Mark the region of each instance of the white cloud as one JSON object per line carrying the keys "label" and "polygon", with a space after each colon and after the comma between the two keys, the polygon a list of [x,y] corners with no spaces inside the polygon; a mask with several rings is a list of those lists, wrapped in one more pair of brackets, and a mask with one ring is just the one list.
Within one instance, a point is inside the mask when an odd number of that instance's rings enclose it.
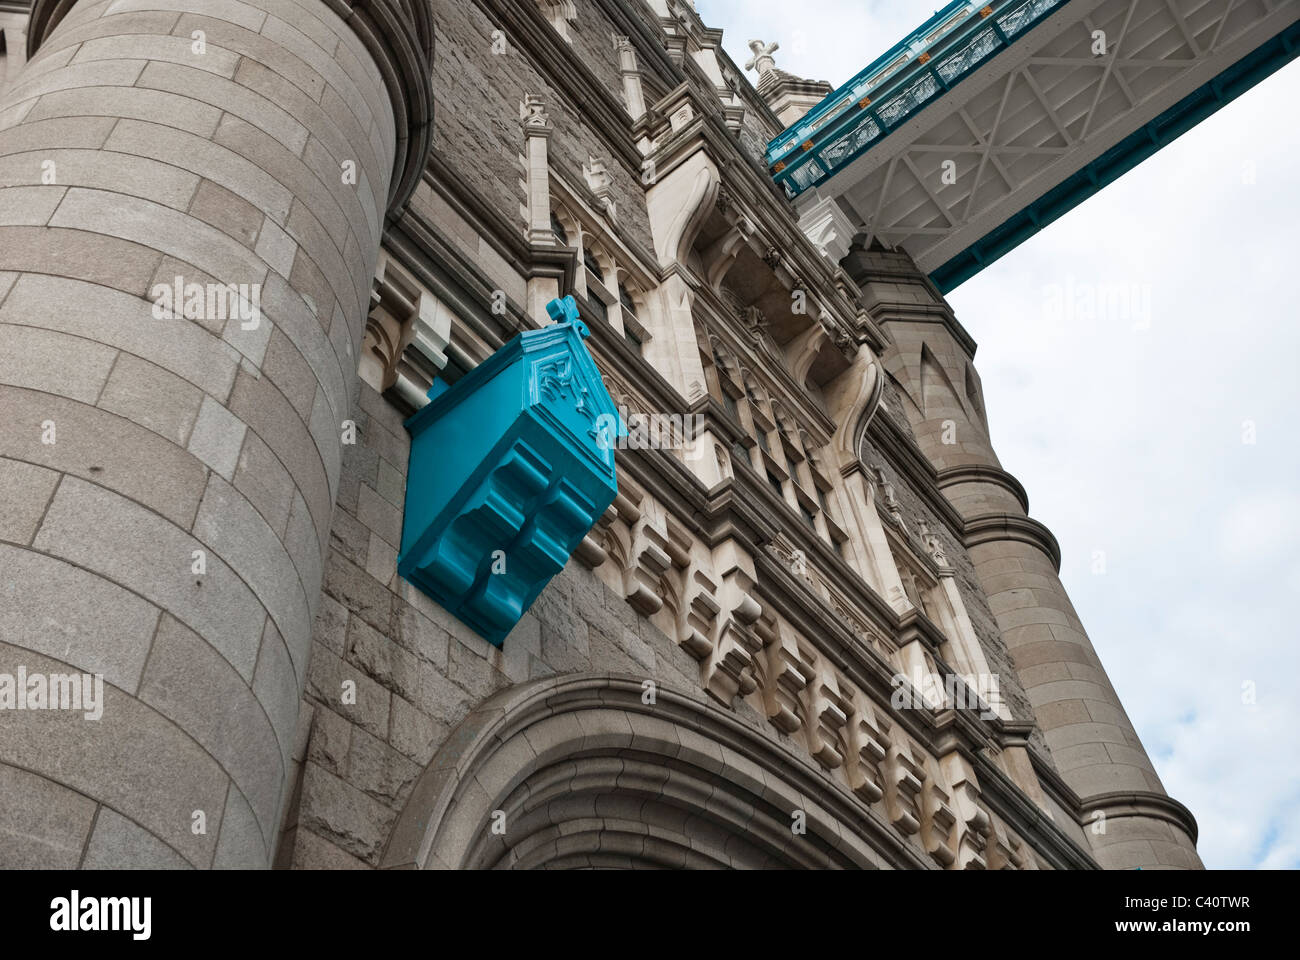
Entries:
{"label": "white cloud", "polygon": [[[953,293],[949,298],[975,339],[995,447],[1029,492],[1033,514],[1054,530],[1064,551],[1062,578],[1170,794],[1187,804],[1200,820],[1200,855],[1209,867],[1300,867],[1300,745],[1300,703],[1292,681],[1300,672],[1296,603],[1300,595],[1300,565],[1291,558],[1300,535],[1300,438],[1295,411],[1300,334],[1294,288],[1298,256],[1300,127],[1288,121],[1300,96],[1300,66],[1292,63]],[[932,13],[932,2],[698,0],[705,22],[725,28],[725,47],[743,65],[749,38],[782,41],[776,64],[799,75],[841,84]],[[1071,284],[1139,291],[1127,310],[1061,312],[1044,289]],[[1133,312],[1149,296],[1150,328],[1135,331]],[[1107,551],[1107,574],[1091,574],[1092,550]],[[1255,704],[1242,703],[1242,683],[1255,683]],[[1255,444],[1243,443],[1243,422],[1254,423]]]}

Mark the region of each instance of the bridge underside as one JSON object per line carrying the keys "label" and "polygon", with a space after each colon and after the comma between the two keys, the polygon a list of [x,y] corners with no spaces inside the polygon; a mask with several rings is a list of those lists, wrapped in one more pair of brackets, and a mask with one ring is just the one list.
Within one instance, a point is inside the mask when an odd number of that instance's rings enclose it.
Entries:
{"label": "bridge underside", "polygon": [[[848,91],[857,101],[829,119],[815,111],[772,144],[773,170],[807,217],[832,215],[890,247],[902,247],[945,294],[1295,57],[1300,50],[1300,0],[1030,0],[985,6],[924,51],[913,51],[909,63],[859,99],[863,86]],[[1038,19],[1012,36],[997,26],[1036,8]],[[827,99],[842,105],[847,87]],[[910,96],[910,111],[896,108]]]}

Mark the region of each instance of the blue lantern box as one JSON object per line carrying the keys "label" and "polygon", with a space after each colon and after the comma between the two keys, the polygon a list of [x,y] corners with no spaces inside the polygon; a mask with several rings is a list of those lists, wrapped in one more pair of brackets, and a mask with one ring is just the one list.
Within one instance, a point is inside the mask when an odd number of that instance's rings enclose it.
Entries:
{"label": "blue lantern box", "polygon": [[550,302],[547,309],[556,324],[520,334],[450,388],[438,380],[429,393],[432,402],[406,421],[411,445],[399,573],[497,647],[613,501],[617,491],[614,455],[615,439],[626,431],[583,340],[589,333],[571,296]]}

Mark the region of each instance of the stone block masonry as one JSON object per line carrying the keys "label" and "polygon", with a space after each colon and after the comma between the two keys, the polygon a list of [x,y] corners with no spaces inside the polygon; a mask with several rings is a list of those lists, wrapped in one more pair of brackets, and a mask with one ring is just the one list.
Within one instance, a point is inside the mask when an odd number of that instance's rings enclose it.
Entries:
{"label": "stone block masonry", "polygon": [[[356,362],[398,142],[394,108],[375,56],[326,3],[283,0],[82,0],[48,31],[31,61],[0,103],[0,474],[12,480],[2,523],[5,581],[0,591],[0,669],[102,671],[108,684],[103,718],[95,724],[70,715],[0,714],[0,799],[1,835],[0,866],[266,866],[271,862],[293,754],[339,474],[341,426],[351,408]],[[253,287],[262,292],[257,322],[222,316],[156,318],[150,292],[179,282]],[[343,163],[356,165],[356,188],[343,182]]]}

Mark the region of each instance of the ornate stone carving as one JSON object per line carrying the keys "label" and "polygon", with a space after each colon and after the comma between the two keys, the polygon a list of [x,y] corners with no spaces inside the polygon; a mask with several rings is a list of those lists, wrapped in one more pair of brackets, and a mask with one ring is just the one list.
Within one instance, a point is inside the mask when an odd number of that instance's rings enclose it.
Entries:
{"label": "ornate stone carving", "polygon": [[875,485],[889,519],[901,528],[904,524],[901,507],[894,487],[888,480],[883,468],[877,467],[874,471]]}
{"label": "ornate stone carving", "polygon": [[921,542],[924,546],[927,553],[939,567],[946,568],[949,564],[940,539],[932,532],[924,519],[920,519],[918,523]]}
{"label": "ornate stone carving", "polygon": [[600,207],[611,220],[616,220],[617,210],[613,190],[612,178],[604,162],[592,156],[583,167],[584,177],[589,188],[595,196]]}

